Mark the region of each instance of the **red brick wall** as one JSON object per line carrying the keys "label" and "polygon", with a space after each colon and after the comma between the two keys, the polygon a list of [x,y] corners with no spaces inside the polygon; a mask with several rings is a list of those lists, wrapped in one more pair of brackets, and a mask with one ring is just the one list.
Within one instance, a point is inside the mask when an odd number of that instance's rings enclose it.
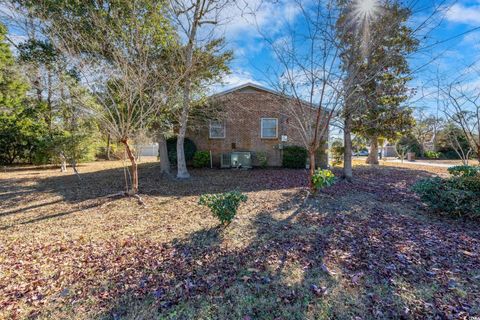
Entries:
{"label": "red brick wall", "polygon": [[[225,123],[225,139],[209,139],[209,123],[200,126],[195,130],[188,133],[188,137],[194,142],[199,150],[212,152],[214,166],[220,166],[220,154],[235,151],[252,151],[254,166],[260,165],[256,156],[257,152],[265,152],[267,156],[268,166],[281,166],[282,160],[282,151],[280,145],[295,145],[304,146],[297,130],[289,125],[289,118],[286,113],[280,96],[267,92],[248,87],[215,98],[221,107],[221,111],[218,118],[222,118]],[[278,137],[274,139],[261,139],[261,118],[278,118]],[[317,165],[326,166],[326,157],[319,157]],[[281,143],[281,135],[287,135],[288,141]]]}

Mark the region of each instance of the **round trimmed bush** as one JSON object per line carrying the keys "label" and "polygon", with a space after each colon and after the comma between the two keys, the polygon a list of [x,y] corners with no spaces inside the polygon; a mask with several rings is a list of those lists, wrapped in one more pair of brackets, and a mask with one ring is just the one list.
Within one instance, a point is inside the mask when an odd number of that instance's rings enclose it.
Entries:
{"label": "round trimmed bush", "polygon": [[193,166],[196,168],[201,168],[208,167],[208,166],[210,163],[210,153],[207,151],[196,151],[193,157]]}
{"label": "round trimmed bush", "polygon": [[288,146],[283,148],[282,166],[286,168],[303,168],[303,170],[306,166],[307,155],[307,151],[305,148],[298,146]]}

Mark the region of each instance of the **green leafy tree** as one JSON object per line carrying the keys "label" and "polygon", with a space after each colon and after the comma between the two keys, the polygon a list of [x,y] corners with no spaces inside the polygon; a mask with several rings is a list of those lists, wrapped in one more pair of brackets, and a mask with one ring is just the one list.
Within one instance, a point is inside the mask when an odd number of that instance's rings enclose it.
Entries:
{"label": "green leafy tree", "polygon": [[413,124],[411,112],[404,104],[408,96],[407,82],[410,80],[407,56],[416,50],[418,42],[412,36],[412,30],[407,26],[407,22],[411,15],[411,11],[396,2],[379,5],[371,15],[356,23],[351,23],[351,18],[355,11],[354,5],[359,3],[339,1],[344,4],[345,10],[338,22],[339,36],[342,41],[341,54],[343,67],[347,75],[344,82],[347,87],[346,91],[345,106],[343,111],[345,144],[344,176],[348,179],[352,177],[351,166],[351,132],[367,138],[371,147],[371,151],[367,160],[368,163],[378,163],[378,141],[380,137],[394,139],[404,132],[408,131]]}
{"label": "green leafy tree", "polygon": [[[72,0],[46,0],[44,1],[24,1],[33,13],[45,22],[46,27],[45,32],[55,40],[56,47],[74,63],[78,62],[77,69],[84,84],[88,87],[89,94],[95,98],[95,102],[88,106],[89,111],[96,116],[103,129],[115,140],[123,144],[131,164],[132,185],[127,192],[134,194],[138,193],[138,176],[137,163],[130,143],[140,132],[144,132],[164,102],[166,94],[164,90],[172,76],[164,66],[172,61],[165,61],[164,51],[168,48],[175,46],[178,40],[167,16],[167,2],[150,0],[91,1],[82,3]],[[181,79],[175,75],[177,84]]]}
{"label": "green leafy tree", "polygon": [[363,80],[360,84],[360,89],[355,101],[359,106],[359,112],[354,112],[352,125],[354,133],[361,135],[370,140],[370,152],[366,163],[373,164],[378,164],[378,141],[380,137],[390,140],[395,140],[401,135],[409,131],[415,125],[411,109],[404,105],[409,93],[407,84],[410,79],[409,75],[410,71],[406,57],[417,48],[417,41],[411,37],[412,31],[406,25],[407,20],[411,16],[411,12],[397,4],[385,4],[381,15],[371,25],[371,37],[377,39],[381,45],[369,48],[365,59],[360,62],[363,66],[361,74]]}
{"label": "green leafy tree", "polygon": [[29,157],[35,146],[37,138],[42,132],[42,122],[38,120],[34,111],[28,108],[26,94],[28,87],[26,82],[19,73],[13,56],[9,46],[6,42],[6,37],[7,31],[4,25],[0,23],[0,162],[10,164],[21,158]]}

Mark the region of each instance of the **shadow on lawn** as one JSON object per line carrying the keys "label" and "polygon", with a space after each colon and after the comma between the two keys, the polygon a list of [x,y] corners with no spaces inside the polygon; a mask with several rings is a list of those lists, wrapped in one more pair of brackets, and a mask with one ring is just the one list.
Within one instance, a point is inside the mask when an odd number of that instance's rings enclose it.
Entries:
{"label": "shadow on lawn", "polygon": [[[473,284],[472,270],[480,270],[479,256],[462,254],[462,249],[478,247],[480,235],[478,227],[465,231],[464,225],[453,225],[420,221],[412,216],[388,211],[388,205],[382,207],[370,199],[363,199],[361,191],[354,196],[342,196],[336,199],[325,196],[310,199],[286,218],[277,221],[269,212],[262,212],[255,216],[251,226],[257,233],[244,249],[229,249],[223,242],[221,229],[207,229],[194,233],[187,240],[170,243],[168,259],[156,270],[152,271],[152,288],[139,295],[126,293],[108,305],[110,309],[103,317],[118,319],[193,319],[351,319],[355,317],[368,318],[443,318],[448,317],[457,318],[478,314],[478,285]],[[283,210],[292,203],[284,203],[275,210]],[[336,205],[339,200],[344,202],[340,208]]]}
{"label": "shadow on lawn", "polygon": [[[180,180],[160,174],[158,163],[145,163],[139,165],[140,194],[152,196],[187,196],[228,191],[235,189],[245,192],[265,190],[276,190],[293,188],[305,186],[307,174],[305,170],[270,169],[264,170],[259,169],[249,170],[191,169],[192,178],[187,180]],[[35,180],[31,178],[21,178],[5,180],[5,184],[9,184],[13,187],[29,181],[35,181],[36,185],[25,190],[19,190],[15,192],[6,192],[0,195],[2,199],[9,200],[29,191],[36,192],[38,191],[56,193],[62,196],[65,201],[72,202],[79,202],[117,193],[125,189],[124,168],[116,168],[92,172],[80,173],[80,179],[74,174],[59,175]]]}
{"label": "shadow on lawn", "polygon": [[[307,187],[308,175],[307,170],[271,169],[238,170],[230,169],[226,170],[214,169],[190,169],[192,178],[187,180],[180,180],[159,174],[159,165],[155,163],[145,163],[139,165],[140,194],[152,196],[194,196],[206,193],[215,193],[229,191],[234,189],[244,192],[252,192],[264,190],[279,190],[303,187]],[[123,167],[92,172],[80,173],[81,180],[74,174],[60,175],[36,180],[36,186],[23,189],[14,187],[33,178],[24,178],[5,180],[5,188],[10,185],[9,189],[14,191],[0,194],[0,199],[7,201],[26,193],[38,191],[56,193],[62,196],[65,201],[75,203],[117,193],[125,189],[124,172]],[[359,185],[363,184],[365,177],[371,178],[371,170],[378,170],[378,187],[385,188],[382,184],[383,175],[405,175],[409,180],[432,175],[425,171],[387,168],[383,167],[375,168],[362,167],[355,170],[356,181]],[[341,174],[340,170],[335,170],[337,175]]]}
{"label": "shadow on lawn", "polygon": [[[164,245],[141,237],[120,239],[78,247],[76,244],[61,252],[52,247],[52,258],[64,254],[66,259],[75,256],[76,273],[61,304],[73,312],[72,303],[95,301],[92,309],[102,307],[102,318],[112,319],[286,319],[419,318],[453,318],[479,314],[480,290],[478,279],[480,275],[480,229],[478,225],[461,221],[424,218],[408,187],[418,178],[431,175],[426,172],[406,169],[356,167],[354,183],[340,182],[304,202],[300,192],[285,202],[264,206],[243,225],[234,222],[227,231],[217,228],[206,228]],[[198,195],[202,193],[227,191],[236,188],[242,191],[279,190],[302,186],[305,181],[305,172],[292,170],[263,170],[241,171],[192,170],[193,178],[188,181],[170,180],[156,176],[158,168],[148,163],[140,169],[142,194],[151,195]],[[44,179],[38,184],[63,196],[66,201],[77,201],[118,191],[121,186],[118,170],[107,170],[91,174],[85,174],[80,185],[75,175]],[[243,246],[229,246],[232,239],[245,242]],[[253,235],[243,238],[241,232],[252,231]],[[10,295],[16,299],[18,293],[14,290]],[[120,186],[109,185],[117,180]],[[85,188],[95,186],[95,192]],[[100,273],[108,277],[97,279]],[[76,198],[69,193],[78,193]]]}

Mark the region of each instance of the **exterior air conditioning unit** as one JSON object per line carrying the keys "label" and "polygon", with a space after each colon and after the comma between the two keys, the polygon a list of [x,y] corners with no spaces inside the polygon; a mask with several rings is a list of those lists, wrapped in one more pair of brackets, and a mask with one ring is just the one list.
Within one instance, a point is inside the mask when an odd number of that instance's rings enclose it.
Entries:
{"label": "exterior air conditioning unit", "polygon": [[225,153],[221,155],[221,168],[252,168],[252,157],[251,152],[232,152],[230,153]]}
{"label": "exterior air conditioning unit", "polygon": [[229,153],[224,153],[222,154],[221,155],[221,168],[230,168],[231,166],[231,154]]}

